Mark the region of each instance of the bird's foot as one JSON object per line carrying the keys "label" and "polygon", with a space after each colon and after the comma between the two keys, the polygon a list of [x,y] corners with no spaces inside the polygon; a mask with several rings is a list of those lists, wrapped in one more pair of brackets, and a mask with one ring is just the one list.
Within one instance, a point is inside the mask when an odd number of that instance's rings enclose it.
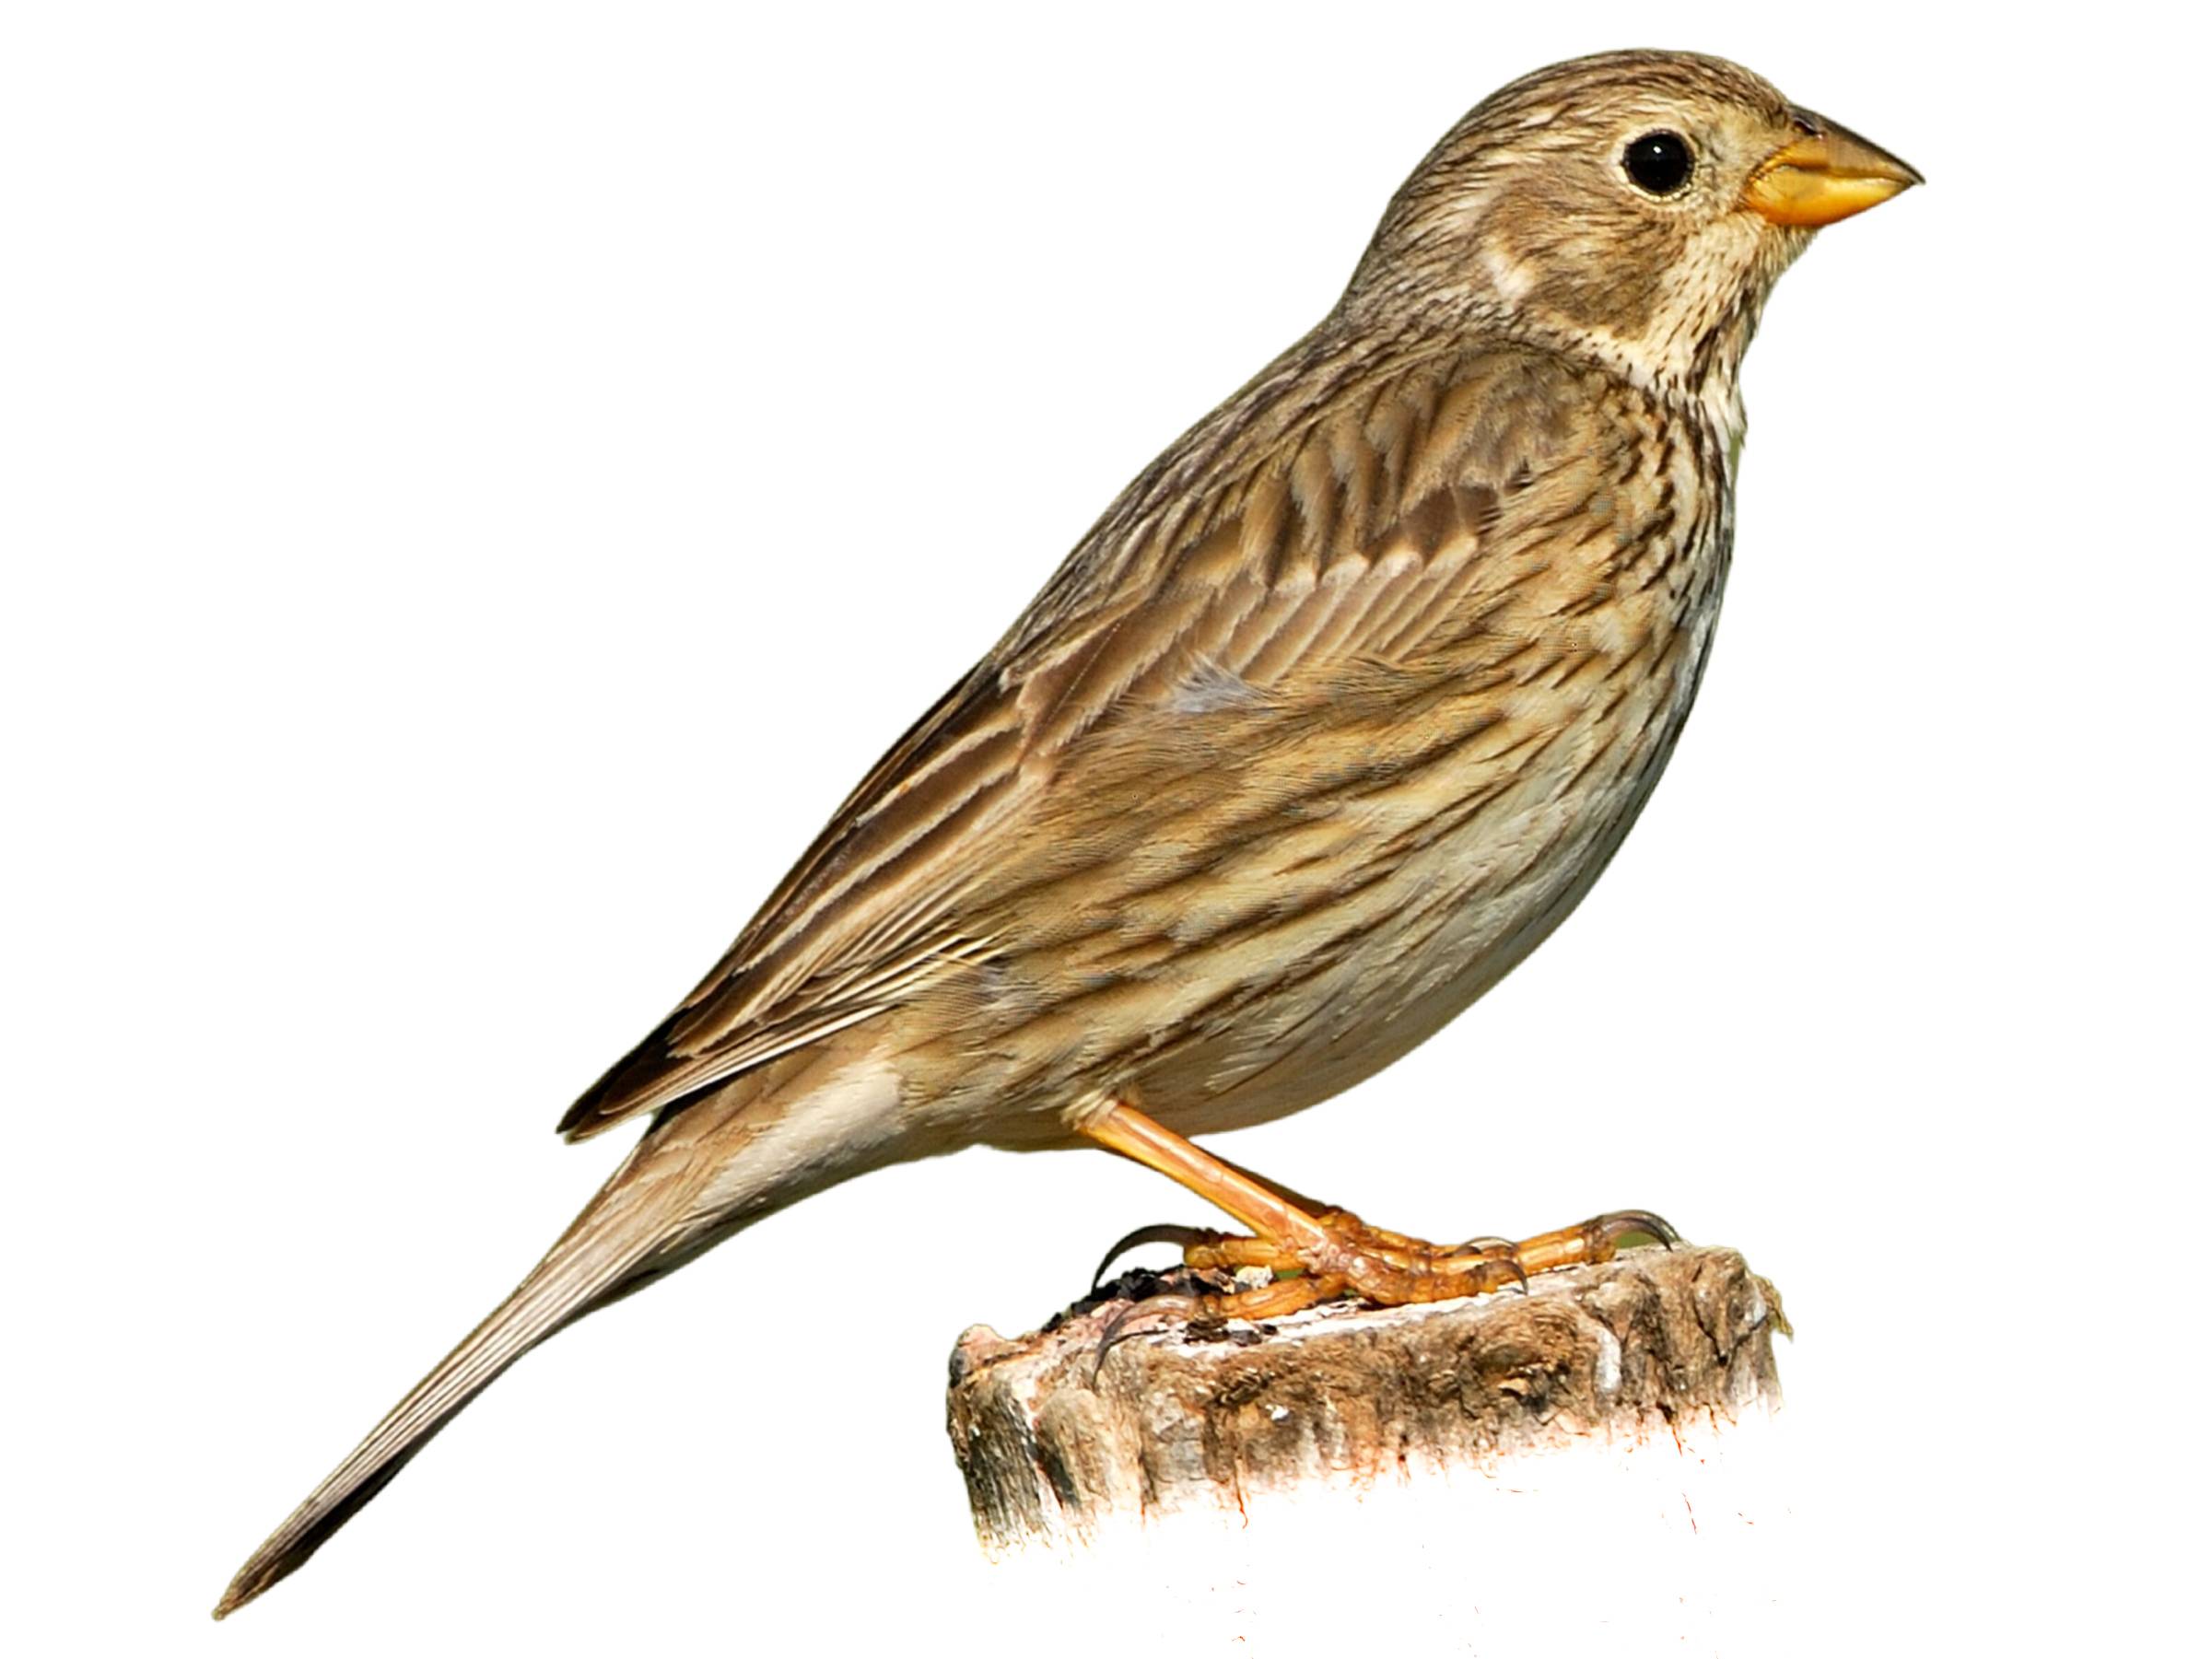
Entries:
{"label": "bird's foot", "polygon": [[1141,1228],[1118,1243],[1101,1265],[1100,1273],[1126,1250],[1144,1243],[1175,1243],[1182,1248],[1184,1265],[1197,1274],[1227,1274],[1248,1279],[1262,1270],[1272,1278],[1238,1291],[1176,1297],[1198,1317],[1214,1320],[1278,1318],[1339,1297],[1356,1296],[1384,1307],[1447,1300],[1517,1287],[1526,1291],[1532,1275],[1574,1266],[1611,1260],[1624,1244],[1642,1237],[1669,1248],[1679,1236],[1663,1219],[1646,1210],[1614,1211],[1517,1242],[1485,1236],[1445,1246],[1368,1224],[1346,1209],[1322,1209],[1310,1218],[1319,1236],[1296,1245],[1251,1235],[1176,1226]]}
{"label": "bird's foot", "polygon": [[1642,1210],[1617,1211],[1516,1243],[1487,1237],[1447,1247],[1368,1225],[1355,1216],[1271,1187],[1244,1169],[1213,1156],[1120,1100],[1110,1100],[1078,1127],[1091,1139],[1163,1174],[1215,1204],[1250,1231],[1246,1235],[1165,1226],[1141,1229],[1117,1244],[1101,1268],[1135,1243],[1176,1242],[1192,1271],[1264,1269],[1270,1279],[1248,1289],[1189,1298],[1207,1317],[1272,1319],[1339,1296],[1357,1295],[1385,1306],[1455,1299],[1527,1283],[1534,1273],[1611,1259],[1624,1241],[1641,1233],[1670,1247],[1679,1235],[1656,1215]]}

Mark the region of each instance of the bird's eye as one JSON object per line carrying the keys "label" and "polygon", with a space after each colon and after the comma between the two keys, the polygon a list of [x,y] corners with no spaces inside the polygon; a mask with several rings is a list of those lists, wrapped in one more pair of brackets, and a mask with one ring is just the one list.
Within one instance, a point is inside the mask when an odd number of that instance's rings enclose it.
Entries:
{"label": "bird's eye", "polygon": [[1675,194],[1688,183],[1693,169],[1693,157],[1688,141],[1675,132],[1661,130],[1645,134],[1630,143],[1621,158],[1621,165],[1633,181],[1646,193],[1659,198]]}

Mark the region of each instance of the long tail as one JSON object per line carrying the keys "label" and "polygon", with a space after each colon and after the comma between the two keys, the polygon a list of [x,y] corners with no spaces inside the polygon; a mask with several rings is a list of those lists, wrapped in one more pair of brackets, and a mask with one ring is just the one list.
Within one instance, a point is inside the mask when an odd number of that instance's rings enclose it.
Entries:
{"label": "long tail", "polygon": [[620,1296],[653,1272],[651,1256],[665,1234],[638,1200],[641,1183],[626,1180],[639,1161],[634,1154],[520,1286],[406,1396],[345,1460],[325,1479],[240,1570],[213,1612],[217,1620],[254,1598],[298,1569],[360,1508],[377,1494],[432,1436],[521,1355],[586,1313]]}

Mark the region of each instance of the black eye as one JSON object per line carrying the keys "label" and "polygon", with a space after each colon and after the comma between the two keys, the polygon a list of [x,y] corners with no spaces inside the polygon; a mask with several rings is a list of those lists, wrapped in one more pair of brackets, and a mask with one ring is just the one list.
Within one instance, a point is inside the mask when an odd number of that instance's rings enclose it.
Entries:
{"label": "black eye", "polygon": [[1674,132],[1662,130],[1648,133],[1633,140],[1622,154],[1621,164],[1633,182],[1648,194],[1663,197],[1676,193],[1688,182],[1694,167],[1689,142]]}

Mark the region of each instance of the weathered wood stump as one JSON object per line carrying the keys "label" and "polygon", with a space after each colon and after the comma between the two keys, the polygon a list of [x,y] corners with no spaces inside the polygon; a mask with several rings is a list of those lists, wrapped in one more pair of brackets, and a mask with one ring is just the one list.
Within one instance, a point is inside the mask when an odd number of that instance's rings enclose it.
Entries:
{"label": "weathered wood stump", "polygon": [[[1785,1329],[1776,1293],[1731,1249],[1635,1250],[1607,1265],[1539,1276],[1528,1292],[1387,1311],[1338,1303],[1258,1326],[1202,1326],[1123,1301],[1080,1304],[1042,1331],[1009,1341],[980,1326],[963,1336],[953,1358],[948,1424],[984,1548],[999,1564],[992,1607],[1010,1628],[1052,1629],[1064,1652],[1122,1653],[1147,1641],[1175,1652],[1328,1655],[1376,1649],[1427,1653],[1606,1655],[1673,1648],[1751,1656],[1799,1650],[1806,1602],[1833,1591],[1806,1579],[1820,1556],[1794,1540],[1789,1441],[1769,1420],[1779,1401],[1772,1334]],[[1100,1349],[1118,1316],[1136,1332]]]}
{"label": "weathered wood stump", "polygon": [[[964,1334],[953,1356],[948,1425],[983,1545],[995,1555],[1039,1545],[1086,1544],[1118,1525],[1200,1511],[1257,1524],[1263,1512],[1328,1490],[1359,1491],[1461,1473],[1493,1478],[1525,1461],[1586,1446],[1623,1447],[1719,1430],[1779,1403],[1772,1336],[1780,1313],[1777,1296],[1732,1249],[1636,1249],[1608,1264],[1540,1276],[1528,1291],[1391,1310],[1333,1304],[1259,1326],[1200,1326],[1106,1301],[1010,1342],[981,1326]],[[1101,1341],[1118,1314],[1133,1329],[1101,1354]]]}

